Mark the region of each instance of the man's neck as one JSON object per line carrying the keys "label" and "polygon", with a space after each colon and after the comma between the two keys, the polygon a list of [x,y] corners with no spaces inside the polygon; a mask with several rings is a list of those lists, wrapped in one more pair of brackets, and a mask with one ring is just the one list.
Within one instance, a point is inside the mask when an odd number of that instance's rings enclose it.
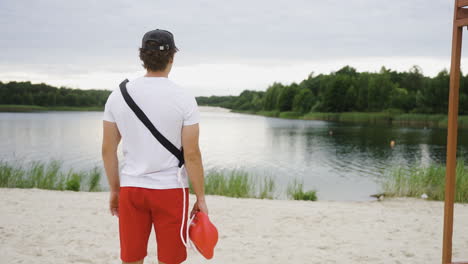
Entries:
{"label": "man's neck", "polygon": [[169,72],[165,71],[147,71],[147,73],[143,76],[148,77],[163,77],[168,78]]}

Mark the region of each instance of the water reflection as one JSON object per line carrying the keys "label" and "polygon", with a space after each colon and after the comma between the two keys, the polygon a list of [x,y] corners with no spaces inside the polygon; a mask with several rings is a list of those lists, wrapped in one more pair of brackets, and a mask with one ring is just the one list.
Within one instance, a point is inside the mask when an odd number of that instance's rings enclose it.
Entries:
{"label": "water reflection", "polygon": [[[379,191],[379,181],[392,167],[399,166],[425,165],[436,162],[445,163],[446,129],[407,128],[345,124],[316,121],[286,120],[216,111],[202,111],[200,144],[206,169],[243,169],[260,176],[270,176],[275,178],[280,189],[284,189],[289,181],[295,178],[303,179],[306,188],[317,188],[320,199],[347,200],[357,200],[368,199],[369,194]],[[94,166],[101,166],[100,155],[100,146],[102,137],[101,122],[102,112],[51,112],[49,113],[0,113],[0,159],[25,161],[58,159],[64,161],[64,168],[87,169]],[[466,157],[468,142],[465,131],[460,131],[458,155]],[[396,141],[394,147],[389,146],[392,140]]]}

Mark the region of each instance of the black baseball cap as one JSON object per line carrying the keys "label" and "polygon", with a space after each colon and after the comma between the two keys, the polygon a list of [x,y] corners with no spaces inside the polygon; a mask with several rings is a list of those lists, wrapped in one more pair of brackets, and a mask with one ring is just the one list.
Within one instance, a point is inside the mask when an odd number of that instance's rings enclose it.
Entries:
{"label": "black baseball cap", "polygon": [[153,41],[157,42],[160,46],[157,48],[160,50],[165,50],[174,49],[178,52],[178,48],[175,45],[174,38],[172,33],[166,30],[158,29],[147,32],[143,37],[142,42],[142,48],[148,48],[145,44],[149,41]]}

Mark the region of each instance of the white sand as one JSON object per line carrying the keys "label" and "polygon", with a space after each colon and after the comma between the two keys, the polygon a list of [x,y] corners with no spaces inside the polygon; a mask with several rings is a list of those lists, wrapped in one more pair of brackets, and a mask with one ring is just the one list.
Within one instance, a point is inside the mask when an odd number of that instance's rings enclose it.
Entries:
{"label": "white sand", "polygon": [[[220,240],[212,263],[402,263],[440,263],[442,235],[443,203],[411,199],[394,199],[381,202],[307,202],[243,199],[209,196],[207,199],[212,220],[219,228]],[[108,193],[65,192],[30,189],[0,189],[0,263],[119,263],[118,220],[107,212]],[[460,260],[468,260],[468,205],[457,205],[454,241],[454,258]],[[150,238],[146,263],[156,263],[156,245],[153,232]],[[190,251],[187,263],[206,263],[202,258]]]}

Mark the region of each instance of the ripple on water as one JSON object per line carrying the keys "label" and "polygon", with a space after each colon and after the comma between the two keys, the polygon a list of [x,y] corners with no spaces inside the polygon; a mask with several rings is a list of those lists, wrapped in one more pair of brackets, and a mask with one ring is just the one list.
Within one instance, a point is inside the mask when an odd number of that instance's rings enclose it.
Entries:
{"label": "ripple on water", "polygon": [[[201,127],[200,142],[206,169],[239,169],[248,171],[254,175],[274,177],[280,186],[285,187],[290,180],[295,178],[302,179],[306,188],[318,188],[320,197],[330,199],[359,199],[376,191],[379,178],[394,167],[401,166],[405,167],[436,162],[445,163],[445,151],[446,131],[434,129],[409,129],[361,126],[320,121],[286,120],[216,111],[205,109],[201,114]],[[63,161],[65,168],[90,169],[97,165],[102,167],[100,151],[102,112],[81,113],[77,112],[51,112],[49,113],[0,113],[0,137],[7,140],[0,140],[0,158],[9,161],[19,160],[26,161],[58,159]],[[468,153],[468,141],[461,137],[458,152],[461,155]],[[391,139],[397,140],[396,146],[392,149],[389,145]],[[334,131],[331,136],[328,131]]]}

